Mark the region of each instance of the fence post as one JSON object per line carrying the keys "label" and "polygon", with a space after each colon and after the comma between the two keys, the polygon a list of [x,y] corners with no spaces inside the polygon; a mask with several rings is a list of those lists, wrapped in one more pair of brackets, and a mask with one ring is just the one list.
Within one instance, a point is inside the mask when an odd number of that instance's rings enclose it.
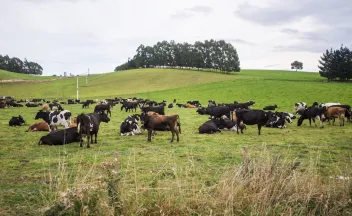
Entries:
{"label": "fence post", "polygon": [[115,172],[116,176],[118,176],[118,157],[119,153],[117,152],[115,152],[115,170],[116,174]]}
{"label": "fence post", "polygon": [[248,168],[249,164],[248,151],[248,147],[246,147],[248,146],[244,147],[243,159],[244,169],[244,175],[247,175],[249,170],[249,166]]}

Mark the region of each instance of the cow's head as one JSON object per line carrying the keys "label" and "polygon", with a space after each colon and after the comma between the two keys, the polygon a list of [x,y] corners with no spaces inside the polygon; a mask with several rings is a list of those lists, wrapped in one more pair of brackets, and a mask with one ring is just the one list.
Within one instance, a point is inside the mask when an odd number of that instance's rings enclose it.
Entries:
{"label": "cow's head", "polygon": [[106,113],[105,112],[101,112],[99,113],[101,117],[101,121],[107,123],[111,120],[110,119]]}
{"label": "cow's head", "polygon": [[41,118],[45,120],[46,119],[49,117],[49,112],[45,112],[41,110],[39,110],[36,115],[35,117],[35,121],[36,120]]}
{"label": "cow's head", "polygon": [[18,117],[19,124],[22,126],[26,123],[25,122],[22,116],[20,114]]}
{"label": "cow's head", "polygon": [[298,119],[297,126],[301,126],[303,122],[304,118],[304,117],[302,114],[301,117]]}

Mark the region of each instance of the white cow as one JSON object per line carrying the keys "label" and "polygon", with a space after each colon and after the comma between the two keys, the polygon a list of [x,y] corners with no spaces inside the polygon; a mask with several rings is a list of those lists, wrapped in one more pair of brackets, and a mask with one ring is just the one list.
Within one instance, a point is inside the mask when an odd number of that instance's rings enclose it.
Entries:
{"label": "white cow", "polygon": [[69,126],[71,123],[71,115],[72,115],[70,111],[68,110],[64,110],[60,112],[55,111],[51,111],[49,114],[50,126],[52,129],[57,129],[57,127],[61,125],[65,127],[65,128],[69,128]]}

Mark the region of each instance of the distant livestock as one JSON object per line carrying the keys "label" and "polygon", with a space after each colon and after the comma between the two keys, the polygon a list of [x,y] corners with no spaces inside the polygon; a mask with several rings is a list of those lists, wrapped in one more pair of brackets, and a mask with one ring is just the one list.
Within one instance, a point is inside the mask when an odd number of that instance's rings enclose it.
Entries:
{"label": "distant livestock", "polygon": [[267,106],[262,109],[264,110],[273,111],[277,108],[278,108],[276,104],[273,106]]}
{"label": "distant livestock", "polygon": [[101,105],[96,105],[94,109],[94,113],[100,113],[106,111],[110,116],[111,117],[110,105],[106,104],[99,104]]}

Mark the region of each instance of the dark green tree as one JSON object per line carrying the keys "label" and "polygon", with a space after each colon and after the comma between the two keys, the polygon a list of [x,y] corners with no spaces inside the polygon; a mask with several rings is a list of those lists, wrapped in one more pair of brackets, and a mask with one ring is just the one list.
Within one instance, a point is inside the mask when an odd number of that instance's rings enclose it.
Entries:
{"label": "dark green tree", "polygon": [[295,60],[297,61],[292,62],[291,65],[291,69],[295,69],[297,71],[298,70],[302,70],[303,68],[303,63],[299,61]]}

